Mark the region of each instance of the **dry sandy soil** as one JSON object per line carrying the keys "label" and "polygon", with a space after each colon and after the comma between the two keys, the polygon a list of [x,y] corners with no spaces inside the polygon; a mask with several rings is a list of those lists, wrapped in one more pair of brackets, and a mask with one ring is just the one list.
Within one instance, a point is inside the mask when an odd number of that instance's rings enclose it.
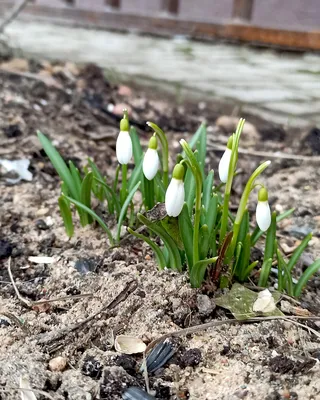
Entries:
{"label": "dry sandy soil", "polygon": [[[80,70],[73,64],[66,65],[31,62],[27,65],[7,65],[11,72],[0,72],[0,158],[16,159],[29,158],[33,181],[9,185],[5,176],[1,176],[0,216],[0,399],[20,399],[20,392],[8,390],[19,387],[19,378],[26,375],[32,387],[46,392],[54,399],[82,400],[87,399],[120,399],[124,390],[130,386],[144,387],[144,379],[139,371],[141,356],[122,356],[113,349],[113,337],[121,332],[138,336],[148,343],[166,333],[213,320],[229,320],[233,315],[215,305],[215,296],[190,287],[186,274],[179,275],[171,271],[158,271],[149,247],[130,237],[120,248],[110,249],[105,235],[99,227],[81,228],[77,221],[74,237],[68,241],[58,209],[59,179],[38,143],[35,132],[38,128],[52,139],[65,159],[71,159],[80,167],[84,166],[87,156],[92,157],[105,174],[112,177],[116,166],[115,147],[119,116],[124,105],[128,106],[145,144],[148,136],[144,129],[144,122],[151,119],[167,131],[174,144],[172,154],[178,150],[178,138],[191,136],[202,120],[207,120],[210,143],[208,163],[215,169],[222,152],[214,149],[214,145],[224,145],[231,130],[230,118],[216,124],[217,118],[232,111],[231,107],[207,101],[199,103],[191,99],[177,105],[174,99],[147,89],[110,85],[96,66],[88,66]],[[176,353],[166,365],[150,376],[150,388],[157,399],[233,399],[320,399],[320,346],[317,322],[302,322],[303,326],[280,320],[250,324],[222,325],[175,339]],[[237,205],[245,179],[262,159],[255,151],[269,152],[273,162],[263,177],[269,189],[272,207],[280,212],[296,206],[294,215],[279,225],[279,240],[285,252],[298,245],[302,234],[313,230],[314,236],[296,271],[296,276],[320,254],[319,163],[319,131],[302,132],[273,124],[248,115],[241,115],[254,125],[244,131],[241,147],[252,153],[241,155],[239,163],[242,173],[237,179],[234,189],[233,206]],[[313,315],[320,315],[320,278],[317,274],[304,292],[299,305]],[[66,296],[88,295],[30,307],[18,299],[10,282],[7,269],[10,254],[13,277],[21,295],[29,302]],[[132,290],[120,304],[107,308],[87,323],[79,324],[113,301],[128,285]],[[36,264],[28,261],[28,256],[54,256],[53,264]],[[303,155],[302,159],[274,158],[276,151]],[[101,216],[112,226],[114,222],[100,206]],[[86,274],[79,272],[79,264],[89,266],[90,272]],[[109,104],[114,104],[113,114],[101,111]],[[62,356],[62,364],[56,365],[49,360]],[[254,211],[255,199],[251,199],[250,211]],[[44,395],[37,393],[37,399],[45,399]]]}

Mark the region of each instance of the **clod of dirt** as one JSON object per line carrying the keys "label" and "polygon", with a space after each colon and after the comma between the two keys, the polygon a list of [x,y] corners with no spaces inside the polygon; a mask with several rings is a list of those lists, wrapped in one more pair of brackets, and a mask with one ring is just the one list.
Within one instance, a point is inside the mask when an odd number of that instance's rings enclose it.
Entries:
{"label": "clod of dirt", "polygon": [[2,259],[10,257],[12,253],[13,248],[12,244],[8,241],[3,239],[4,240],[0,240],[0,259]]}
{"label": "clod of dirt", "polygon": [[306,372],[312,368],[316,362],[317,361],[313,359],[309,359],[302,362],[298,361],[294,361],[291,359],[285,356],[279,355],[269,360],[269,367],[272,372],[279,373],[283,374],[291,372],[293,374],[304,373]]}
{"label": "clod of dirt", "polygon": [[189,366],[192,367],[196,366],[200,363],[202,359],[202,355],[200,350],[197,348],[192,348],[194,349],[187,350],[181,357],[181,365],[184,369],[185,368]]}
{"label": "clod of dirt", "polygon": [[48,230],[49,228],[49,227],[44,220],[40,219],[35,222],[36,227],[40,230]]}
{"label": "clod of dirt", "polygon": [[18,124],[12,124],[3,128],[3,131],[6,137],[9,138],[13,138],[18,137],[22,135],[22,132]]}
{"label": "clod of dirt", "polygon": [[309,132],[305,139],[305,142],[309,145],[312,150],[313,154],[318,155],[320,154],[320,129],[316,128],[312,128]]}
{"label": "clod of dirt", "polygon": [[67,360],[65,357],[59,356],[54,358],[49,361],[49,369],[53,372],[61,372],[66,369],[67,365]]}
{"label": "clod of dirt", "polygon": [[84,360],[81,369],[82,374],[83,374],[97,380],[101,378],[103,366],[100,361],[96,360],[95,358],[91,356],[87,356]]}
{"label": "clod of dirt", "polygon": [[135,374],[136,362],[136,360],[132,357],[128,355],[124,354],[120,354],[116,359],[116,365],[122,367],[128,374],[133,375]]}
{"label": "clod of dirt", "polygon": [[103,371],[102,382],[100,385],[100,399],[110,400],[111,399],[116,400],[120,400],[125,389],[131,386],[137,386],[137,381],[126,372],[122,367],[113,366],[111,367],[106,367]]}
{"label": "clod of dirt", "polygon": [[2,327],[6,327],[10,326],[9,320],[8,322],[6,319],[0,319],[0,328]]}
{"label": "clod of dirt", "polygon": [[59,393],[63,394],[64,398],[72,400],[91,400],[93,397],[93,393],[95,393],[97,389],[97,382],[88,377],[82,375],[80,371],[76,370],[67,370],[61,375],[62,379],[61,385],[58,391]]}
{"label": "clod of dirt", "polygon": [[208,316],[213,312],[216,307],[216,306],[213,300],[210,299],[209,296],[202,294],[198,294],[197,299],[197,305],[199,312],[202,316]]}

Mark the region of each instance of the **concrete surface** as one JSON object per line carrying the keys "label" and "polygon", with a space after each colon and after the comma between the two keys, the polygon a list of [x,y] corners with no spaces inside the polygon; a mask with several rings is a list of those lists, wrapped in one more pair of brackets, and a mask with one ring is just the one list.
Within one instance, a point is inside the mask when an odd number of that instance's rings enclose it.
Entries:
{"label": "concrete surface", "polygon": [[300,54],[279,53],[272,50],[253,49],[243,46],[215,43],[191,42],[180,36],[171,40],[137,35],[65,27],[41,23],[29,23],[16,21],[8,27],[6,32],[11,45],[21,50],[26,54],[41,58],[56,59],[66,59],[78,62],[94,62],[105,68],[114,75],[149,83],[154,81],[189,96],[196,92],[207,96],[229,100],[253,112],[272,119],[276,122],[297,126],[320,125],[320,55],[308,53]]}

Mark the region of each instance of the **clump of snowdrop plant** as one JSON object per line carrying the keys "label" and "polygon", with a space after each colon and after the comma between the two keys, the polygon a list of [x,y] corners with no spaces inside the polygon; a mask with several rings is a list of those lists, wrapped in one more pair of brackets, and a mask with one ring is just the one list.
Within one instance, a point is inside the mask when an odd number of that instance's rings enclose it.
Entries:
{"label": "clump of snowdrop plant", "polygon": [[[267,288],[272,265],[277,264],[278,274],[278,290],[284,291],[293,296],[299,296],[303,288],[312,275],[320,268],[320,260],[315,261],[301,276],[297,281],[292,278],[294,267],[311,239],[311,233],[304,239],[289,259],[285,259],[278,246],[276,236],[276,223],[292,214],[294,208],[278,216],[270,211],[267,188],[256,180],[270,164],[270,160],[263,162],[251,173],[245,186],[235,216],[230,210],[231,191],[237,165],[239,141],[245,120],[240,119],[236,132],[231,135],[218,167],[219,179],[216,184],[213,170],[208,171],[206,167],[207,148],[207,129],[203,123],[190,141],[180,140],[181,150],[169,181],[169,146],[167,138],[162,129],[152,122],[146,122],[152,133],[148,146],[144,154],[136,129],[129,124],[128,114],[125,110],[116,144],[116,153],[119,164],[112,182],[100,172],[92,160],[89,160],[83,174],[71,163],[67,166],[57,151],[43,134],[39,133],[39,139],[62,180],[62,193],[59,199],[60,210],[69,236],[73,234],[72,212],[71,205],[74,205],[83,226],[96,220],[106,232],[111,244],[119,242],[122,224],[126,223],[129,232],[137,238],[146,242],[152,249],[160,269],[170,268],[180,272],[187,269],[192,287],[199,287],[203,284],[210,288],[229,286],[235,280],[244,282],[252,275],[259,276],[258,285]],[[118,221],[116,238],[103,221],[91,208],[91,193],[107,207],[110,214],[115,214]],[[263,236],[265,244],[263,260],[252,261],[251,250]],[[249,215],[248,208],[249,197],[258,187],[256,213],[255,217]],[[134,204],[133,197],[137,190],[141,191],[142,204]],[[142,234],[139,224],[147,228],[150,234]]]}

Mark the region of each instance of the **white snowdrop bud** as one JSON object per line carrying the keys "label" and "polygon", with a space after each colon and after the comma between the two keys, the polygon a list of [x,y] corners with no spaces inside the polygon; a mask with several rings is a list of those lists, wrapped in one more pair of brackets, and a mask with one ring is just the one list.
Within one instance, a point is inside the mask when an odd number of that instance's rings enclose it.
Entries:
{"label": "white snowdrop bud", "polygon": [[157,139],[154,135],[150,138],[148,150],[146,151],[143,162],[143,172],[146,178],[150,181],[155,177],[159,169],[160,162],[159,157],[157,150]]}
{"label": "white snowdrop bud", "polygon": [[183,207],[185,195],[184,183],[183,179],[184,175],[184,168],[182,164],[177,164],[174,169],[172,178],[170,183],[167,189],[165,199],[165,205],[168,216],[176,217],[180,214]]}
{"label": "white snowdrop bud", "polygon": [[259,190],[258,195],[258,202],[256,210],[256,220],[259,227],[261,231],[267,231],[271,223],[271,213],[268,201],[268,193],[267,191],[264,187]]}
{"label": "white snowdrop bud", "polygon": [[132,143],[131,138],[129,132],[129,123],[128,119],[125,113],[125,117],[120,121],[120,132],[117,139],[116,146],[116,155],[119,163],[122,164],[128,164],[130,160],[132,157]]}
{"label": "white snowdrop bud", "polygon": [[220,180],[224,183],[226,183],[228,179],[228,174],[232,151],[232,136],[231,136],[228,141],[226,150],[225,151],[221,159],[220,160],[218,169],[219,173]]}

